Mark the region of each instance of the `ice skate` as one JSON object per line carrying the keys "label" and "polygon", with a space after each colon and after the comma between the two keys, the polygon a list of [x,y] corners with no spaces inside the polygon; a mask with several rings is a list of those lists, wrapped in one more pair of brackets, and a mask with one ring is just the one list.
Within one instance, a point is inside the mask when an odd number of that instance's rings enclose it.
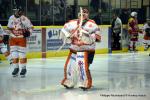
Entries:
{"label": "ice skate", "polygon": [[84,91],[86,91],[90,88],[88,87],[86,85],[85,86],[83,82],[79,82],[78,85],[78,87],[82,89]]}
{"label": "ice skate", "polygon": [[70,87],[66,85],[62,85],[67,89],[73,89],[75,87],[71,86],[73,87]]}
{"label": "ice skate", "polygon": [[12,73],[13,77],[14,77],[18,76],[19,68],[15,68],[13,72]]}
{"label": "ice skate", "polygon": [[75,87],[73,86],[69,86],[65,84],[61,84],[67,89],[73,89]]}
{"label": "ice skate", "polygon": [[80,88],[84,91],[86,91],[90,88],[82,87],[78,87]]}
{"label": "ice skate", "polygon": [[23,79],[24,78],[27,71],[26,69],[22,69],[20,73],[20,75]]}
{"label": "ice skate", "polygon": [[62,85],[67,89],[73,89],[74,87],[73,83],[68,80],[66,80],[60,84]]}

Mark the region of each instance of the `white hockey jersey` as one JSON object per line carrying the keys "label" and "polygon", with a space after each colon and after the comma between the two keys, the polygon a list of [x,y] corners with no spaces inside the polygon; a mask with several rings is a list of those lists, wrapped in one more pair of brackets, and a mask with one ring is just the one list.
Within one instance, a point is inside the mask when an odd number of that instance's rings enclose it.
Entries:
{"label": "white hockey jersey", "polygon": [[3,43],[2,39],[3,41],[3,35],[6,35],[7,34],[3,29],[0,23],[0,43]]}
{"label": "white hockey jersey", "polygon": [[100,29],[96,23],[92,20],[89,20],[86,22],[80,27],[79,26],[79,20],[77,19],[73,20],[72,20],[65,24],[61,31],[61,34],[63,34],[68,38],[69,38],[71,42],[71,46],[70,49],[72,49],[76,51],[90,50],[94,50],[95,48],[96,37],[99,36],[100,36]]}
{"label": "white hockey jersey", "polygon": [[13,15],[11,16],[9,17],[11,18],[9,18],[7,27],[14,30],[12,30],[12,34],[15,36],[23,36],[23,30],[26,29],[30,31],[31,32],[32,32],[32,28],[33,26],[29,19],[25,16],[23,14],[21,17],[17,18]]}
{"label": "white hockey jersey", "polygon": [[150,28],[150,27],[147,23],[145,24],[144,25],[142,28],[144,31],[148,28]]}
{"label": "white hockey jersey", "polygon": [[146,25],[145,23],[143,27],[142,27],[144,35],[144,39],[146,40],[150,40],[150,27],[146,22]]}

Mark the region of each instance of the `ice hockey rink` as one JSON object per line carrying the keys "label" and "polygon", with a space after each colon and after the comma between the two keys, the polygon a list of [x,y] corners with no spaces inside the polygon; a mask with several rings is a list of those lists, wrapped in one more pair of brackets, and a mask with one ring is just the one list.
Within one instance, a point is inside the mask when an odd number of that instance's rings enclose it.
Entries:
{"label": "ice hockey rink", "polygon": [[138,53],[128,53],[106,54],[98,54],[96,55],[93,63],[91,67],[90,65],[91,72],[93,79],[93,86],[90,90],[86,91],[82,91],[80,88],[76,87],[73,89],[68,90],[59,84],[63,77],[63,66],[65,62],[66,57],[59,57],[43,59],[30,59],[28,60],[27,69],[28,69],[27,76],[24,78],[19,77],[21,76],[16,77],[12,77],[11,74],[13,68],[9,67],[9,65],[7,61],[1,61],[0,66],[0,100],[150,100],[150,56],[148,56],[148,52],[142,52]]}

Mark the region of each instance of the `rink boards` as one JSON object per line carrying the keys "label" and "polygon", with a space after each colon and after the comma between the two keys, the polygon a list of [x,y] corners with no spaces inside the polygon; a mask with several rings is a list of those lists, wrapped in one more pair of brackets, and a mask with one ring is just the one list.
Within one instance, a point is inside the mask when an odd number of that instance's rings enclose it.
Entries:
{"label": "rink boards", "polygon": [[[60,33],[62,26],[35,26],[31,36],[28,39],[28,43],[27,52],[28,50],[27,57],[30,58],[40,58],[61,56],[66,56],[68,53],[68,49],[70,45],[71,44],[67,44],[58,52],[56,52],[62,44],[62,41],[59,39]],[[101,42],[96,44],[96,52],[97,54],[104,53],[109,53],[111,45],[110,37],[111,39],[110,34],[111,34],[109,30],[110,30],[110,25],[100,25],[101,33]],[[122,47],[123,47],[121,51],[118,52],[126,52],[127,50],[127,46],[128,42],[127,37],[127,32],[124,28],[121,35],[121,37],[124,37],[121,39],[122,43]],[[139,42],[138,49],[141,51],[143,51],[142,42],[143,34],[140,34],[139,37]],[[1,59],[5,59],[1,54],[0,57]],[[5,26],[4,29],[6,28]]]}

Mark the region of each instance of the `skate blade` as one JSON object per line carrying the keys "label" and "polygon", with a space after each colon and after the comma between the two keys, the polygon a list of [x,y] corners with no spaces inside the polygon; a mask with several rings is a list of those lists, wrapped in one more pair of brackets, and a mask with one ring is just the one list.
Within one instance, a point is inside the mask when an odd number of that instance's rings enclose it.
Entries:
{"label": "skate blade", "polygon": [[73,89],[75,87],[69,87],[66,85],[62,85],[67,89]]}
{"label": "skate blade", "polygon": [[80,88],[84,91],[88,91],[88,88],[84,87],[78,87]]}
{"label": "skate blade", "polygon": [[15,77],[18,77],[18,74],[14,75],[11,76]]}
{"label": "skate blade", "polygon": [[21,78],[25,78],[25,75],[21,75],[20,74]]}

